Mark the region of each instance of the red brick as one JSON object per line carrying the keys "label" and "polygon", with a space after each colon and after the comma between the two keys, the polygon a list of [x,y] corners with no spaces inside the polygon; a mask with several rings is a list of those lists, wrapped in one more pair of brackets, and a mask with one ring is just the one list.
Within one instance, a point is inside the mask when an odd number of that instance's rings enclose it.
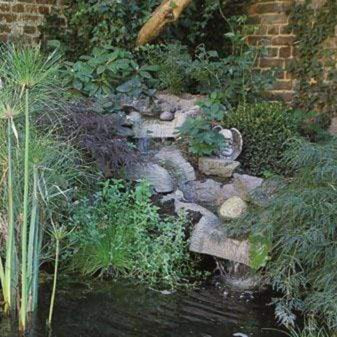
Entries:
{"label": "red brick", "polygon": [[276,81],[273,85],[273,90],[276,90],[289,91],[293,89],[293,82],[290,80],[283,80],[281,81]]}
{"label": "red brick", "polygon": [[261,58],[259,64],[261,68],[271,68],[278,67],[283,68],[284,66],[284,60],[271,58]]}
{"label": "red brick", "polygon": [[280,46],[285,45],[283,46],[288,46],[293,44],[295,39],[294,36],[290,36],[291,35],[287,36],[278,36],[273,38],[272,41],[272,45],[276,46]]}
{"label": "red brick", "polygon": [[280,49],[279,56],[282,58],[288,58],[292,56],[292,47],[288,46],[289,47],[281,47]]}

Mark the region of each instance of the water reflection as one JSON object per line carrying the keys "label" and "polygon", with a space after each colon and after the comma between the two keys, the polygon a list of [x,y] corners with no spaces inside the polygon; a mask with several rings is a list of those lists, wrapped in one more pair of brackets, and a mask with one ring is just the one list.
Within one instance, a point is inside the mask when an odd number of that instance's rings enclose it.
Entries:
{"label": "water reflection", "polygon": [[[246,297],[240,298],[240,294],[232,294],[224,297],[222,291],[212,287],[180,293],[168,294],[121,282],[97,283],[94,288],[78,285],[68,290],[59,291],[55,310],[53,331],[50,336],[57,337],[177,337],[191,336],[196,337],[230,337],[237,333],[258,337],[283,337],[284,333],[268,330],[275,325],[273,321],[272,310],[258,300],[249,301]],[[36,325],[29,335],[31,337],[49,336],[44,327],[47,316],[49,298],[42,296],[40,310],[36,319]],[[12,337],[17,336],[7,322],[3,321],[0,324],[0,337]]]}

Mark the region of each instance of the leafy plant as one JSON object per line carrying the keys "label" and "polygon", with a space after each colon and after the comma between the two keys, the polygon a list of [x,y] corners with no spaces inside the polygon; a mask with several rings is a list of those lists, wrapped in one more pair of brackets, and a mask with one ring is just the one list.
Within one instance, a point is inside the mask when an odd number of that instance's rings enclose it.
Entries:
{"label": "leafy plant", "polygon": [[71,87],[88,96],[96,96],[107,95],[117,91],[125,93],[132,92],[137,88],[142,87],[142,83],[147,80],[152,80],[151,72],[155,71],[157,67],[145,66],[141,67],[134,61],[133,56],[130,52],[120,49],[105,46],[104,48],[94,48],[90,56],[81,56],[79,61],[72,63],[67,61],[67,67],[66,77]]}
{"label": "leafy plant", "polygon": [[304,118],[301,112],[292,110],[280,103],[273,103],[263,102],[265,103],[247,104],[242,104],[235,110],[231,111],[224,116],[223,122],[223,126],[227,128],[236,127],[242,134],[244,142],[243,149],[240,160],[244,169],[251,174],[256,175],[262,175],[265,171],[283,174],[287,172],[287,168],[281,160],[284,153],[288,146],[288,141],[299,134],[300,127]]}
{"label": "leafy plant", "polygon": [[154,86],[159,89],[166,89],[175,94],[181,93],[189,88],[190,84],[190,76],[189,71],[192,62],[192,58],[189,53],[187,47],[177,43],[173,44],[161,45],[150,48],[146,48],[143,52],[148,62],[153,66],[157,67],[158,71],[155,77],[156,81],[154,82]]}
{"label": "leafy plant", "polygon": [[180,135],[188,144],[188,149],[191,154],[199,156],[207,155],[206,156],[212,155],[226,146],[225,139],[215,128],[223,119],[226,113],[225,107],[221,104],[217,94],[211,95],[209,100],[201,101],[199,104],[202,112],[196,116],[189,116],[184,123],[178,130]]}
{"label": "leafy plant", "polygon": [[337,235],[336,223],[337,211],[335,206],[337,195],[337,139],[333,137],[330,141],[319,144],[309,143],[303,140],[293,141],[285,156],[285,163],[296,173],[287,183],[283,184],[265,207],[252,208],[250,213],[240,221],[242,226],[233,225],[231,229],[240,235],[250,233],[266,238],[270,238],[272,245],[270,259],[267,263],[263,272],[269,277],[274,290],[281,293],[281,297],[274,300],[276,314],[282,324],[292,326],[296,318],[296,313],[300,312],[315,330],[307,331],[309,336],[318,335],[319,326],[324,326],[332,332],[337,330],[337,288],[337,270],[335,266],[337,251],[336,239]]}
{"label": "leafy plant", "polygon": [[70,237],[74,251],[72,267],[85,275],[106,274],[117,276],[131,276],[151,284],[159,283],[173,287],[184,282],[185,278],[192,274],[191,263],[188,254],[188,243],[185,236],[185,218],[182,214],[179,218],[168,217],[160,218],[157,207],[151,204],[151,191],[149,183],[141,182],[134,189],[119,180],[105,182],[101,191],[95,194],[92,201],[84,199],[75,207],[70,225],[74,230]]}

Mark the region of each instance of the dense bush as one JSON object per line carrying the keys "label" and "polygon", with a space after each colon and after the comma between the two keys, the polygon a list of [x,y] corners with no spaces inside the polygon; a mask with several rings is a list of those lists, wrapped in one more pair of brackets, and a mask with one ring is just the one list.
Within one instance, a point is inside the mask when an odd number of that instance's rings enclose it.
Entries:
{"label": "dense bush", "polygon": [[101,191],[95,194],[92,201],[84,199],[76,207],[70,224],[75,229],[71,236],[75,251],[73,258],[73,266],[75,270],[79,270],[82,274],[92,275],[97,273],[124,276],[131,276],[150,283],[161,283],[172,287],[184,281],[186,277],[191,275],[192,271],[188,253],[188,243],[185,236],[185,230],[186,218],[182,215],[178,218],[168,217],[161,219],[158,212],[158,208],[151,204],[151,192],[150,187],[145,181],[133,188],[120,181],[107,181]]}
{"label": "dense bush", "polygon": [[[289,168],[296,171],[294,177],[281,187],[272,199],[264,207],[254,209],[240,222],[241,226],[233,224],[233,230],[241,234],[254,233],[272,242],[271,259],[267,264],[264,271],[270,279],[274,290],[281,293],[282,297],[275,300],[276,314],[282,323],[286,325],[292,325],[298,312],[303,313],[309,326],[313,327],[317,321],[324,324],[333,331],[337,331],[337,270],[336,266],[337,246],[337,229],[336,225],[337,213],[336,203],[337,197],[337,139],[335,138],[329,142],[318,144],[309,143],[301,140],[293,142],[285,157],[285,161]],[[317,328],[317,334],[308,333],[309,336],[318,336]]]}
{"label": "dense bush", "polygon": [[242,134],[244,142],[242,154],[239,159],[245,170],[251,174],[257,175],[261,175],[267,172],[282,174],[287,172],[287,168],[281,160],[285,151],[288,147],[290,139],[298,135],[302,119],[302,113],[292,110],[280,103],[273,103],[263,102],[265,103],[247,104],[241,104],[237,109],[232,111],[225,115],[223,125],[227,128],[236,127]]}

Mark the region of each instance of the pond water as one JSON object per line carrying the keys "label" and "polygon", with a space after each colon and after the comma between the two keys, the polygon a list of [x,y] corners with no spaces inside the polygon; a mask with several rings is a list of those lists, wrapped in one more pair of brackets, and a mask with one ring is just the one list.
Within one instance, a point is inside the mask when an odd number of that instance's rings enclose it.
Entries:
{"label": "pond water", "polygon": [[[284,333],[272,329],[279,329],[273,320],[272,308],[266,306],[266,298],[251,298],[251,294],[233,293],[224,296],[224,291],[215,287],[205,287],[200,289],[174,293],[162,292],[120,281],[118,282],[102,282],[92,285],[76,284],[67,289],[59,289],[55,310],[53,330],[49,336],[58,337],[183,337],[191,336],[196,337],[230,337],[234,336],[243,337],[285,337]],[[31,337],[40,337],[48,336],[45,327],[49,297],[41,295],[41,303],[35,326],[27,336]],[[0,337],[16,337],[17,333],[9,325],[8,321],[2,320],[0,324]],[[48,293],[43,288],[42,293]]]}

